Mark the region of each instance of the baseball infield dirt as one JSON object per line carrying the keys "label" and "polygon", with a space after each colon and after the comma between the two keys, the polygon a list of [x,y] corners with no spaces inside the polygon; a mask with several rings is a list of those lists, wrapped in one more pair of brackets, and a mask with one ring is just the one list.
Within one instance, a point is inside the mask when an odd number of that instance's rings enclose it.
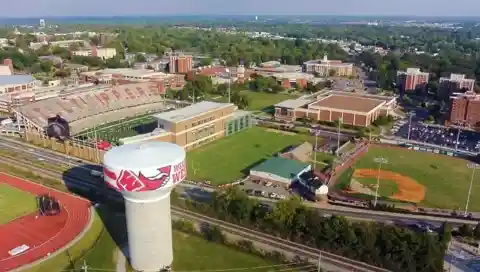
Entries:
{"label": "baseball infield dirt", "polygon": [[[380,179],[384,182],[394,182],[397,184],[398,190],[394,195],[390,196],[391,199],[396,199],[402,201],[412,202],[416,203],[420,202],[424,199],[425,195],[425,187],[414,180],[410,178],[391,171],[380,170]],[[354,178],[377,178],[378,170],[374,169],[356,169],[353,175]]]}

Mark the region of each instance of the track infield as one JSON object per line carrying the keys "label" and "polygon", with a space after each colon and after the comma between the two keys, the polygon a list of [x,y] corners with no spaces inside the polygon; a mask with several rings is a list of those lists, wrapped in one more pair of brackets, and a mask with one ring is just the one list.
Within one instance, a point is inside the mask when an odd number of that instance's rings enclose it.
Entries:
{"label": "track infield", "polygon": [[[381,157],[387,159],[387,163],[381,166],[379,195],[385,198],[413,202],[426,207],[450,209],[464,209],[471,178],[473,171],[466,166],[470,161],[460,158],[437,154],[410,150],[406,148],[372,145],[368,150],[353,166],[352,180],[358,183],[365,181],[363,185],[374,191],[376,180],[378,165],[373,159]],[[473,181],[469,210],[474,211],[480,211],[480,196],[480,181],[480,173]],[[382,184],[384,184],[395,182],[397,186],[397,192],[391,192],[382,189]]]}
{"label": "track infield", "polygon": [[35,195],[32,194],[9,185],[0,181],[0,225],[6,224],[15,219],[26,215],[35,212],[37,207],[36,202]]}

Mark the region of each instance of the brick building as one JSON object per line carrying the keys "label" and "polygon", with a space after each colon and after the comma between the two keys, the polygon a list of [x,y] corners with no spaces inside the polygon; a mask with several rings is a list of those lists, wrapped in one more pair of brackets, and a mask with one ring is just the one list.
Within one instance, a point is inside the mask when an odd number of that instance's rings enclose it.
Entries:
{"label": "brick building", "polygon": [[300,118],[306,118],[315,121],[321,121],[332,122],[341,119],[344,124],[359,126],[370,126],[380,115],[388,115],[396,107],[396,99],[392,97],[369,95],[361,95],[342,92],[336,92],[332,91],[323,95],[323,96],[310,99],[306,99],[286,100],[275,105],[275,119],[289,122],[294,121]]}
{"label": "brick building", "polygon": [[136,142],[156,140],[174,143],[186,149],[191,149],[201,145],[232,134],[252,126],[250,113],[243,111],[239,111],[235,105],[230,103],[220,103],[204,101],[181,109],[160,113],[153,116],[157,119],[158,128],[154,132],[140,135],[119,140],[125,144]]}
{"label": "brick building", "polygon": [[353,76],[354,74],[353,63],[344,63],[339,60],[329,60],[326,54],[321,60],[312,60],[304,62],[302,67],[302,71],[308,73],[317,73],[322,77],[329,76],[332,72],[336,76]]}
{"label": "brick building", "polygon": [[442,99],[448,100],[453,93],[472,91],[474,90],[475,83],[475,79],[467,79],[464,74],[451,74],[450,77],[441,77],[439,80],[439,94]]}
{"label": "brick building", "polygon": [[409,68],[405,71],[397,71],[397,85],[402,92],[409,91],[413,91],[417,90],[424,91],[426,90],[426,86],[429,80],[429,73],[423,72],[418,68]]}
{"label": "brick building", "polygon": [[190,55],[185,55],[175,54],[169,56],[169,73],[178,73],[185,74],[191,70],[193,69],[193,57]]}
{"label": "brick building", "polygon": [[467,126],[465,127],[478,128],[480,125],[480,96],[472,92],[468,92],[464,93],[455,93],[451,96],[450,101],[450,110],[448,116],[448,124],[452,125]]}

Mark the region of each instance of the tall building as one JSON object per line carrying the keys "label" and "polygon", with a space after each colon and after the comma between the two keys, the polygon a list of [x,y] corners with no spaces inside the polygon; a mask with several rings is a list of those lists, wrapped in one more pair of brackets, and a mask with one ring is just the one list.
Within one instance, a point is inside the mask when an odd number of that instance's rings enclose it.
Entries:
{"label": "tall building", "polygon": [[475,84],[475,79],[467,79],[464,74],[451,74],[450,77],[441,77],[439,80],[440,85],[439,88],[439,94],[442,99],[447,100],[453,93],[473,91]]}
{"label": "tall building", "polygon": [[324,55],[323,59],[319,60],[312,60],[304,62],[302,68],[303,72],[310,73],[317,73],[321,76],[329,76],[332,74],[336,76],[352,76],[354,72],[353,65],[352,63],[344,63],[339,60],[329,60],[327,56],[328,55]]}
{"label": "tall building", "polygon": [[41,28],[45,28],[46,27],[46,23],[44,19],[40,19],[39,22],[40,29]]}
{"label": "tall building", "polygon": [[407,68],[407,71],[397,71],[397,85],[401,92],[419,90],[423,91],[426,90],[426,86],[429,80],[429,73],[423,72],[418,68]]}
{"label": "tall building", "polygon": [[448,118],[448,123],[452,125],[467,126],[465,127],[478,128],[480,125],[480,95],[478,95],[473,92],[468,92],[464,93],[454,93],[450,98],[450,110]]}
{"label": "tall building", "polygon": [[193,69],[193,59],[191,55],[174,54],[169,56],[169,72],[172,73],[180,73],[184,74],[188,72]]}

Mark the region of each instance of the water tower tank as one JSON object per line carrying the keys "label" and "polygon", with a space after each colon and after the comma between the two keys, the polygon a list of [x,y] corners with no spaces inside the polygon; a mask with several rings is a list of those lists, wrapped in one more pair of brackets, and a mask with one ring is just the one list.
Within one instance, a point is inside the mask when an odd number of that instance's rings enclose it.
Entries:
{"label": "water tower tank", "polygon": [[170,193],[173,188],[186,177],[185,153],[184,149],[175,144],[160,142],[149,142],[129,144],[115,147],[106,152],[104,159],[104,173],[105,181],[108,185],[121,193],[125,200],[126,216],[128,235],[129,256],[132,267],[138,271],[158,271],[171,266],[173,259],[172,238],[170,204]]}

